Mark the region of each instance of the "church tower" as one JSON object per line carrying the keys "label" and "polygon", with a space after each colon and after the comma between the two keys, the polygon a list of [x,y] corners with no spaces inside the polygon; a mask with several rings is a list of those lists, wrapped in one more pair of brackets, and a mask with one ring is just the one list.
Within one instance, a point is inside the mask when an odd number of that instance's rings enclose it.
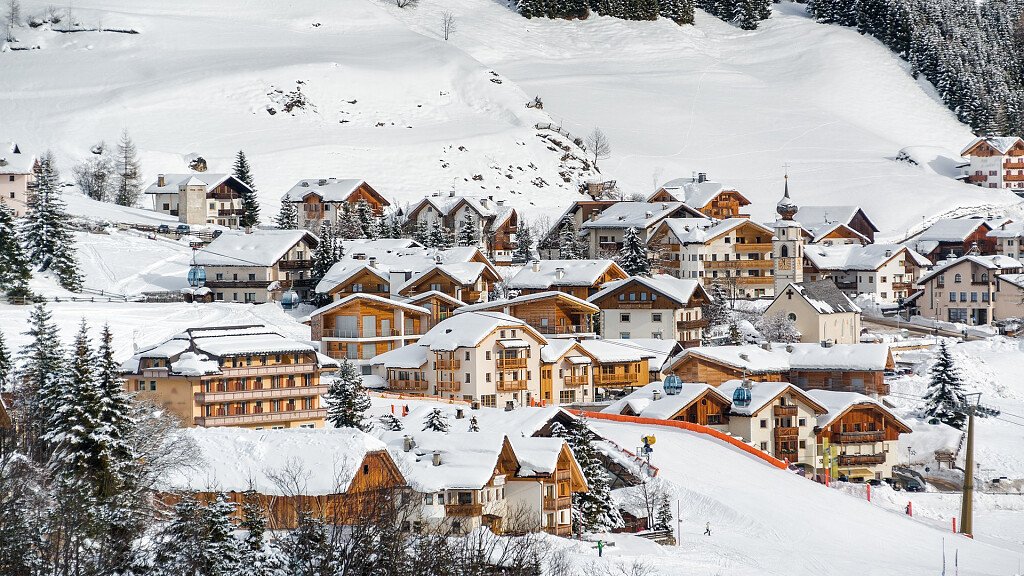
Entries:
{"label": "church tower", "polygon": [[799,208],[792,202],[788,189],[788,173],[785,177],[784,197],[777,203],[777,210],[779,217],[774,225],[775,231],[773,239],[773,267],[775,296],[779,294],[791,283],[799,283],[803,281],[803,247],[804,243],[802,229],[799,223],[793,220]]}

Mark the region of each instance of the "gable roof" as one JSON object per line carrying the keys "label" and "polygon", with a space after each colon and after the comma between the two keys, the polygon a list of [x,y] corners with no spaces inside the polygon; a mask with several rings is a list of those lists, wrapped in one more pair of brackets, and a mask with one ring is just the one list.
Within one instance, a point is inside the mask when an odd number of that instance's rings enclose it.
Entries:
{"label": "gable roof", "polygon": [[648,338],[613,339],[606,338],[601,341],[611,344],[633,348],[639,350],[648,357],[648,363],[649,371],[655,371],[660,372],[667,360],[682,350],[682,346],[679,342],[670,339]]}
{"label": "gable roof", "polygon": [[345,202],[355,192],[363,186],[385,206],[391,205],[388,201],[362,179],[347,179],[327,178],[325,179],[304,179],[297,182],[281,199],[283,201],[287,199],[293,202],[300,202],[310,195],[316,195],[324,202]]}
{"label": "gable roof", "polygon": [[978,137],[971,141],[960,153],[961,156],[967,156],[976,147],[983,142],[989,145],[1001,154],[1006,154],[1013,146],[1019,142],[1024,142],[1020,137],[1012,136],[1005,136],[1001,137],[995,136]]}
{"label": "gable roof", "polygon": [[484,273],[489,271],[489,267],[483,263],[475,262],[456,262],[448,264],[437,264],[424,270],[420,273],[416,273],[407,281],[399,287],[398,292],[402,292],[408,287],[416,284],[432,273],[437,272],[447,277],[457,284],[465,286],[474,284]]}
{"label": "gable roof", "polygon": [[239,187],[250,190],[250,187],[230,174],[205,172],[199,173],[164,174],[164,186],[159,186],[159,180],[153,182],[145,190],[145,194],[177,194],[181,185],[205,185],[207,193],[230,180],[233,185]]}
{"label": "gable roof", "polygon": [[919,267],[930,266],[930,262],[925,257],[901,244],[841,244],[829,246],[820,245],[806,246],[804,252],[804,256],[817,270],[848,270],[871,271],[877,270],[892,259],[905,253],[907,259]]}
{"label": "gable roof", "polygon": [[[569,338],[554,338],[541,348],[541,361],[544,363],[554,363],[574,350],[580,354],[585,354],[585,352],[579,344],[577,340]],[[573,360],[580,360],[580,364],[588,364],[592,361],[589,356],[579,356],[578,358],[574,356]]]}
{"label": "gable roof", "polygon": [[653,353],[638,345],[630,344],[628,340],[613,341],[602,339],[586,339],[579,342],[580,347],[590,356],[600,363],[612,363],[639,362],[645,359],[650,359],[654,357]]}
{"label": "gable roof", "polygon": [[911,427],[877,401],[865,395],[853,392],[848,392],[824,390],[807,390],[805,393],[827,409],[827,413],[817,417],[817,428],[825,428],[840,418],[847,412],[855,407],[866,406],[879,410],[887,417],[891,419],[905,433],[911,432]]}
{"label": "gable roof", "polygon": [[466,304],[460,300],[449,295],[439,291],[431,290],[432,291],[423,292],[407,298],[406,301],[411,304],[417,304],[423,302],[432,298],[436,298],[444,301],[457,307],[465,306]]}
{"label": "gable roof", "polygon": [[1024,289],[1024,273],[1017,273],[1015,274],[1001,274],[997,276],[997,281],[1001,281],[1006,282],[1019,289]]}
{"label": "gable roof", "polygon": [[708,180],[701,182],[696,181],[692,178],[678,178],[665,183],[660,190],[665,190],[677,199],[698,210],[704,207],[720,194],[724,192],[730,192],[739,196],[739,206],[745,206],[750,204],[749,200],[734,188],[727,188],[722,183]]}
{"label": "gable roof", "polygon": [[939,219],[913,239],[918,242],[932,241],[937,242],[963,242],[972,234],[980,228],[984,228],[986,235],[992,228],[986,220],[966,218],[966,219]]}
{"label": "gable roof", "polygon": [[379,267],[366,261],[356,260],[342,260],[331,267],[328,272],[315,288],[317,292],[328,294],[363,273],[367,272],[375,276],[387,284],[390,284],[389,274],[385,271],[377,268]]}
{"label": "gable roof", "polygon": [[459,348],[472,348],[494,331],[502,327],[509,327],[531,333],[541,344],[546,344],[547,340],[522,320],[499,312],[469,312],[455,315],[440,322],[430,329],[418,340],[417,344],[428,347],[432,351],[453,351]]}
{"label": "gable roof", "polygon": [[636,276],[621,280],[617,280],[606,283],[598,292],[588,298],[588,302],[596,302],[604,298],[618,289],[633,283],[637,283],[684,306],[696,295],[702,295],[710,301],[710,297],[700,281],[695,279],[682,279],[666,274],[658,274],[650,277]]}
{"label": "gable roof", "polygon": [[331,310],[342,307],[357,301],[364,301],[393,308],[398,308],[410,312],[422,314],[430,314],[430,311],[425,308],[397,300],[387,298],[372,294],[362,293],[355,293],[338,300],[332,302],[311,312],[309,316],[311,317],[323,314]]}
{"label": "gable roof", "polygon": [[644,229],[649,228],[663,219],[685,213],[695,217],[703,216],[700,212],[681,202],[668,202],[656,203],[621,201],[609,206],[595,218],[586,221],[582,224],[581,229],[600,228],[631,228]]}
{"label": "gable roof", "polygon": [[855,304],[838,288],[832,279],[824,279],[812,282],[790,283],[774,300],[772,305],[778,302],[792,290],[811,306],[818,314],[851,313],[860,313],[861,309]]}
{"label": "gable roof", "polygon": [[989,270],[1015,269],[1024,267],[1024,263],[1004,255],[967,255],[951,260],[948,259],[940,262],[927,274],[921,277],[918,281],[918,285],[923,285],[938,275],[943,273],[947,270],[964,262],[968,261]]}
{"label": "gable roof", "polygon": [[743,345],[739,346],[704,346],[685,349],[668,361],[663,371],[668,371],[673,369],[679,364],[689,358],[699,358],[752,374],[779,373],[788,371],[790,367],[788,355],[784,351],[766,350],[756,345]]}
{"label": "gable roof", "polygon": [[23,153],[18,145],[14,142],[2,142],[0,145],[0,174],[5,175],[10,175],[31,174],[33,170],[36,158],[32,155]]}
{"label": "gable roof", "polygon": [[381,365],[386,368],[405,369],[415,369],[423,367],[428,362],[428,347],[418,344],[411,344],[402,346],[375,356],[370,361],[370,365]]}
{"label": "gable roof", "polygon": [[821,225],[817,227],[803,228],[811,235],[811,243],[817,243],[826,240],[828,236],[836,232],[842,232],[844,231],[865,243],[870,243],[869,239],[861,233],[844,223],[833,223]]}
{"label": "gable roof", "polygon": [[[439,264],[482,263],[496,278],[500,277],[490,261],[475,247],[458,247],[447,249],[426,248],[411,240],[397,239],[361,240],[350,240],[345,242],[346,256],[331,267],[317,286],[316,291],[326,294],[339,283],[348,279],[354,268],[373,263],[380,275],[401,274],[393,284],[406,284],[406,274],[410,279],[434,268]],[[448,270],[449,275],[456,273],[457,268]]]}
{"label": "gable roof", "polygon": [[771,235],[775,234],[772,229],[746,218],[733,217],[721,220],[716,220],[708,218],[668,218],[662,221],[656,229],[656,233],[667,228],[677,239],[682,244],[703,244],[713,240],[729,232],[745,225],[756,227],[769,236],[764,241],[770,242]]}
{"label": "gable roof", "polygon": [[855,218],[859,214],[866,220],[872,231],[876,232],[880,231],[859,206],[851,205],[844,206],[800,206],[793,219],[810,230],[820,228],[824,225],[838,223],[849,225]]}
{"label": "gable roof", "polygon": [[[417,432],[403,431],[383,431],[378,433],[379,438],[386,444],[391,455],[403,471],[410,486],[417,492],[436,492],[448,489],[480,489],[490,481],[499,465],[499,460],[507,446],[510,453],[510,445],[504,434],[487,432],[444,432],[422,431]],[[412,439],[414,446],[409,452],[405,452],[403,447],[406,435]],[[434,453],[440,456],[441,464],[436,467],[433,463]]]}
{"label": "gable roof", "polygon": [[592,314],[598,312],[599,308],[593,304],[587,301],[567,293],[558,291],[546,291],[532,294],[524,295],[509,299],[500,299],[469,305],[462,306],[454,311],[456,314],[474,311],[493,310],[501,310],[507,307],[514,306],[547,299],[556,299],[565,300],[572,304],[590,310]]}
{"label": "gable roof", "polygon": [[[669,395],[665,393],[663,382],[654,382],[635,390],[629,394],[601,410],[602,413],[621,414],[628,408],[635,415],[640,417],[666,420],[670,419],[699,399],[706,396],[710,396],[727,405],[732,401],[713,386],[702,383],[682,383],[679,394]],[[654,399],[654,392],[659,394],[659,399]]]}
{"label": "gable roof", "polygon": [[254,230],[250,232],[227,230],[205,247],[195,253],[195,264],[207,266],[256,267],[269,267],[274,265],[298,243],[305,240],[314,248],[320,240],[307,230]]}
{"label": "gable roof", "polygon": [[[751,403],[746,406],[731,405],[730,414],[745,416],[751,416],[755,415],[781,395],[787,393],[797,397],[817,414],[824,414],[828,410],[804,391],[788,382],[749,382]],[[718,391],[724,396],[731,399],[736,389],[743,386],[743,380],[734,379],[724,382],[718,387]]]}
{"label": "gable roof", "polygon": [[836,344],[825,347],[817,343],[796,343],[787,345],[781,344],[773,345],[773,349],[783,349],[789,352],[789,361],[791,369],[802,370],[882,371],[887,368],[891,357],[889,344],[864,343],[848,344]]}
{"label": "gable roof", "polygon": [[628,276],[615,262],[609,259],[586,259],[584,260],[545,260],[533,261],[522,267],[511,279],[507,280],[507,286],[511,289],[548,289],[554,286],[592,286],[610,270],[615,270],[623,277]]}

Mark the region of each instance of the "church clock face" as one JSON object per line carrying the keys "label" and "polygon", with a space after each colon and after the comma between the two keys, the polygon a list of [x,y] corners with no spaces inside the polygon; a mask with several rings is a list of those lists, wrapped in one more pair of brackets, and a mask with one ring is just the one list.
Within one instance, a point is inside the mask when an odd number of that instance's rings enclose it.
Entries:
{"label": "church clock face", "polygon": [[788,270],[792,269],[792,260],[787,258],[781,258],[778,262],[778,266],[780,270]]}

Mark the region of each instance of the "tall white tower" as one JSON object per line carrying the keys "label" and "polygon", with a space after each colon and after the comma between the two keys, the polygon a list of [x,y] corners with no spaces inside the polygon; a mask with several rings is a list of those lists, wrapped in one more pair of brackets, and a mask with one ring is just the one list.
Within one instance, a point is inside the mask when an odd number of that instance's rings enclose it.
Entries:
{"label": "tall white tower", "polygon": [[774,285],[775,295],[779,294],[791,283],[799,283],[803,281],[803,236],[800,224],[792,219],[799,209],[791,200],[788,189],[788,173],[785,177],[784,197],[777,203],[777,210],[779,217],[774,225],[775,231],[773,239],[773,263]]}

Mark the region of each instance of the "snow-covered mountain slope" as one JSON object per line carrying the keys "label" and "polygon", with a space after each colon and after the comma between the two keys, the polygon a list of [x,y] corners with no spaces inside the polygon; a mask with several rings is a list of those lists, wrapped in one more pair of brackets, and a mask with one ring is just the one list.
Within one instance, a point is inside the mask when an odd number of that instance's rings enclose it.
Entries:
{"label": "snow-covered mountain slope", "polygon": [[[961,185],[947,177],[952,158],[971,135],[887,49],[849,29],[816,24],[803,15],[802,5],[780,4],[759,31],[741,31],[698,11],[696,26],[679,27],[667,21],[629,22],[600,17],[575,22],[522,19],[494,0],[422,0],[415,9],[400,9],[382,0],[295,1],[287,2],[225,0],[214,4],[193,0],[161,4],[82,0],[73,9],[83,26],[138,30],[138,34],[20,30],[22,44],[40,44],[40,50],[0,53],[4,74],[0,120],[4,135],[31,149],[54,147],[67,168],[98,140],[114,141],[122,128],[129,128],[140,147],[147,176],[184,169],[184,156],[197,152],[208,160],[211,171],[227,170],[235,150],[249,153],[268,217],[275,210],[279,196],[300,177],[364,177],[389,197],[405,202],[454,187],[461,192],[506,195],[533,217],[550,216],[576,196],[573,184],[586,173],[577,162],[537,136],[534,123],[553,121],[579,136],[599,125],[610,137],[613,155],[600,163],[604,178],[617,179],[626,193],[651,191],[655,183],[699,171],[740,188],[752,200],[754,217],[768,218],[780,192],[783,164],[788,164],[797,203],[860,203],[887,235],[900,236],[923,218],[963,205],[993,206],[1017,201],[1011,194]],[[893,160],[906,147],[925,147],[933,157],[921,166]],[[281,109],[287,94],[299,89],[312,105],[289,114]],[[441,10],[453,12],[458,27],[448,43],[440,38]],[[42,12],[47,2],[25,0],[26,13]],[[544,99],[543,112],[524,107],[537,94]]]}

